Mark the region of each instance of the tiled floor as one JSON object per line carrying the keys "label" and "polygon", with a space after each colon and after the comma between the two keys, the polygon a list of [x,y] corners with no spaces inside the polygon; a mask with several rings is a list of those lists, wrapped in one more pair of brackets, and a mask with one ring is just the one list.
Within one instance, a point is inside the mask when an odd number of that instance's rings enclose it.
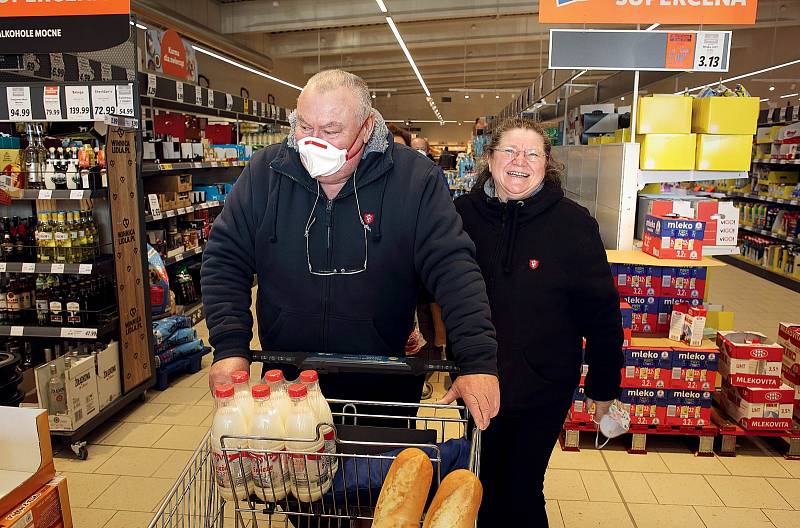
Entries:
{"label": "tiled floor", "polygon": [[[545,484],[548,514],[552,528],[630,528],[795,528],[800,526],[800,461],[786,461],[772,446],[760,441],[742,440],[737,458],[695,457],[684,438],[649,438],[647,455],[629,455],[620,440],[597,452],[585,434],[583,449],[575,454],[554,448]],[[207,371],[181,377],[166,392],[149,391],[146,402],[135,405],[90,437],[89,460],[79,462],[67,453],[57,453],[56,468],[67,475],[76,528],[146,528],[159,504],[178,477],[210,423],[213,406],[207,387]],[[711,279],[711,301],[735,312],[735,328],[759,330],[775,339],[778,320],[797,320],[800,295],[731,267],[714,269]],[[202,322],[197,331],[205,338],[208,332]],[[437,381],[435,396],[443,394],[444,388]]]}

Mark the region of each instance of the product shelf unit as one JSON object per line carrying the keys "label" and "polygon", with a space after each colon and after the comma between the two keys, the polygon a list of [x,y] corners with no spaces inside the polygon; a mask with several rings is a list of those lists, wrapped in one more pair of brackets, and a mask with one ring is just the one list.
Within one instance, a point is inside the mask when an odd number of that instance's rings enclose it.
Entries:
{"label": "product shelf unit", "polygon": [[151,222],[160,220],[164,218],[169,218],[184,215],[196,211],[218,207],[222,207],[225,202],[217,200],[213,200],[211,201],[205,202],[182,208],[167,210],[155,215],[145,215],[145,222]]}
{"label": "product shelf unit", "polygon": [[[59,437],[82,459],[88,455],[83,438],[134,400],[139,399],[155,381],[149,298],[144,295],[146,262],[144,222],[139,200],[142,195],[141,168],[137,152],[141,144],[139,129],[141,118],[137,74],[137,32],[132,19],[128,40],[115,48],[83,54],[55,53],[23,54],[24,69],[0,71],[0,121],[13,132],[17,122],[36,122],[57,131],[46,138],[51,142],[77,139],[90,144],[94,141],[105,146],[107,181],[85,185],[78,182],[76,189],[26,189],[0,207],[16,214],[65,209],[91,210],[99,233],[97,245],[102,256],[92,259],[74,257],[73,262],[64,263],[17,261],[0,263],[0,274],[41,274],[82,277],[105,277],[114,290],[110,295],[115,307],[102,317],[98,325],[54,326],[36,326],[13,324],[0,326],[0,342],[16,339],[33,344],[49,340],[89,341],[111,338],[119,342],[120,395],[85,423],[70,431],[51,431],[51,435]],[[47,364],[45,359],[31,366]]]}
{"label": "product shelf unit", "polygon": [[749,178],[748,171],[708,171],[690,170],[682,171],[660,170],[638,170],[638,177],[639,185],[643,187],[644,185],[654,183],[674,183],[690,181],[698,181],[719,180],[738,179]]}
{"label": "product shelf unit", "polygon": [[740,255],[717,256],[716,258],[723,262],[744,270],[765,279],[794,291],[800,293],[800,280],[793,276],[785,273],[768,269],[755,262]]}
{"label": "product shelf unit", "polygon": [[798,238],[794,237],[775,234],[770,231],[762,229],[759,229],[747,226],[739,226],[739,229],[748,232],[765,236],[772,238],[790,243],[796,243],[800,240]]}
{"label": "product shelf unit", "polygon": [[778,198],[761,196],[756,194],[731,191],[727,193],[728,197],[745,199],[763,202],[772,203],[791,206],[800,207],[800,198],[794,199]]}

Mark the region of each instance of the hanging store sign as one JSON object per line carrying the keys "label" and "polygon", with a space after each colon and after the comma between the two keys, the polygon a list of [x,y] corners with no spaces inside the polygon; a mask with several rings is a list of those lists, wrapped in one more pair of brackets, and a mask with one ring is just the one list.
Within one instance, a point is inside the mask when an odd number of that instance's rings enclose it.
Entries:
{"label": "hanging store sign", "polygon": [[[549,68],[554,69],[668,71],[672,70],[720,72],[728,72],[731,40],[731,31],[686,31],[682,32],[621,30],[550,30]],[[619,50],[613,54],[607,50]]]}
{"label": "hanging store sign", "polygon": [[573,23],[618,24],[630,23],[645,24],[719,24],[750,25],[755,24],[757,8],[757,0],[539,0],[539,23]]}
{"label": "hanging store sign", "polygon": [[130,0],[94,0],[47,2],[24,0],[0,0],[0,49],[4,54],[25,53],[76,52],[93,51],[113,47],[126,41],[130,34],[129,16],[130,12]]}
{"label": "hanging store sign", "polygon": [[148,29],[145,33],[146,66],[148,70],[169,75],[176,78],[189,80],[193,83],[197,83],[197,63],[194,49],[189,41],[181,37],[175,30],[169,29],[165,31],[154,29]]}

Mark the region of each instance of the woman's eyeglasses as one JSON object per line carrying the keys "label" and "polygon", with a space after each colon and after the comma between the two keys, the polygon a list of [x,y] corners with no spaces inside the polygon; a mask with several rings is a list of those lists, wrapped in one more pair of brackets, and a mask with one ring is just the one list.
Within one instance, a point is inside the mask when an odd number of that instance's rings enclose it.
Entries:
{"label": "woman's eyeglasses", "polygon": [[495,148],[491,150],[506,160],[509,161],[516,159],[519,154],[522,154],[525,161],[532,163],[537,161],[542,156],[539,152],[535,150],[521,151],[511,147],[504,147],[500,148]]}

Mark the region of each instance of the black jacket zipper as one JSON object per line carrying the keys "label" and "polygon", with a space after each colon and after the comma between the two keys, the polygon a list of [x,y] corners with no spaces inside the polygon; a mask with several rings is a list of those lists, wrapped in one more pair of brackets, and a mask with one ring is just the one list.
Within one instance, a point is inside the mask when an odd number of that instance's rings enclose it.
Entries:
{"label": "black jacket zipper", "polygon": [[[327,275],[323,277],[322,337],[323,335],[323,349],[327,354],[328,350],[328,305],[330,297],[331,277]],[[332,248],[333,209],[334,200],[327,198],[326,207],[326,255],[326,270],[331,270]]]}

